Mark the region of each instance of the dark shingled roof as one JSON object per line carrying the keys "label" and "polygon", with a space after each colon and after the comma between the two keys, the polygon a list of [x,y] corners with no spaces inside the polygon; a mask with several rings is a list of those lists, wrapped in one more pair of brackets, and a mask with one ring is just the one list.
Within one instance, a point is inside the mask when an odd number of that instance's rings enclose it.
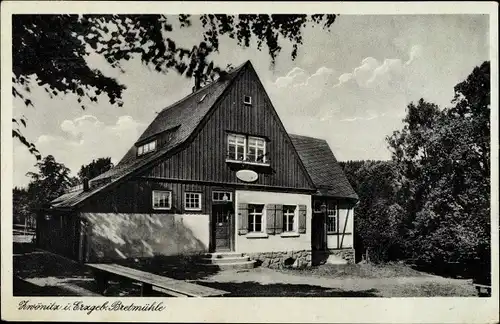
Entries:
{"label": "dark shingled roof", "polygon": [[289,134],[293,144],[299,155],[313,183],[318,190],[319,194],[342,198],[346,198],[359,199],[349,182],[337,160],[326,141],[321,139],[298,135]]}

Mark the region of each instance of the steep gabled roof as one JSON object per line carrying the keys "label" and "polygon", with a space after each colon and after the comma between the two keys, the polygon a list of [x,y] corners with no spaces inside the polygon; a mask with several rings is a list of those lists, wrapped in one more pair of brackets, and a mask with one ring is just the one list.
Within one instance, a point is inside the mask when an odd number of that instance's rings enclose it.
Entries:
{"label": "steep gabled roof", "polygon": [[224,92],[249,62],[249,60],[224,76],[162,110],[156,117],[139,138],[137,142],[141,142],[153,137],[165,131],[174,130],[169,142],[148,155],[137,157],[135,143],[116,166],[104,173],[90,180],[91,190],[85,192],[81,190],[67,193],[55,199],[51,203],[54,208],[65,208],[72,207],[98,192],[110,186],[123,178],[144,168],[161,157],[183,144],[195,131],[197,127]]}
{"label": "steep gabled roof", "polygon": [[354,191],[328,144],[325,140],[321,139],[298,135],[289,134],[291,140],[316,188],[326,195],[334,197],[345,198],[359,199],[357,195]]}
{"label": "steep gabled roof", "polygon": [[[166,131],[172,132],[170,140],[162,146],[157,147],[156,151],[137,158],[135,143],[115,167],[91,180],[90,191],[78,190],[64,194],[51,202],[53,208],[72,208],[97,193],[113,186],[145,169],[164,156],[173,152],[195,134],[201,123],[218,100],[234,81],[246,65],[251,63],[247,61],[230,73],[182,99],[161,111],[138,139],[137,143],[145,142]],[[358,199],[327,143],[321,139],[289,134],[291,140],[307,173],[315,187],[330,196]]]}

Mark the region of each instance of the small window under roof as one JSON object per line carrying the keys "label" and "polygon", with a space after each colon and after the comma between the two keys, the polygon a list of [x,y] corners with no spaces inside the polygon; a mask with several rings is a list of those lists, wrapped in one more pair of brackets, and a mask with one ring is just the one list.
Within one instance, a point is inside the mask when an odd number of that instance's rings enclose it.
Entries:
{"label": "small window under roof", "polygon": [[137,151],[137,155],[140,156],[150,152],[156,150],[156,140],[152,140],[154,141],[149,142],[138,147]]}
{"label": "small window under roof", "polygon": [[205,98],[206,98],[207,94],[203,94],[203,95],[199,101],[200,104]]}

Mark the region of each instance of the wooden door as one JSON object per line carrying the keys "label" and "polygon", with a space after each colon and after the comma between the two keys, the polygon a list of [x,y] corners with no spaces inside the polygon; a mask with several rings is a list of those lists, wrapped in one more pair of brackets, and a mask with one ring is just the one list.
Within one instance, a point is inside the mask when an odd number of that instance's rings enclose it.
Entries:
{"label": "wooden door", "polygon": [[213,231],[215,239],[215,251],[230,251],[232,248],[231,239],[232,241],[232,227],[234,223],[234,210],[231,204],[222,204],[218,205],[212,205],[212,218],[214,221],[214,229]]}
{"label": "wooden door", "polygon": [[327,250],[326,221],[325,212],[314,212],[312,216],[312,222],[311,241],[313,250]]}

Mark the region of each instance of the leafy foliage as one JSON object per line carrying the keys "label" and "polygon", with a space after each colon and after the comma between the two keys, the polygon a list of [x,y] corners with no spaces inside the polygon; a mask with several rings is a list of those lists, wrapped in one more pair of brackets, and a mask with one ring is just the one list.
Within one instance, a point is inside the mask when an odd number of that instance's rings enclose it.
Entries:
{"label": "leafy foliage", "polygon": [[30,209],[30,203],[29,195],[28,191],[24,188],[14,187],[13,190],[13,224],[24,224],[25,222],[29,224],[33,224],[35,217],[33,213]]}
{"label": "leafy foliage", "polygon": [[403,222],[404,210],[397,202],[397,196],[399,188],[396,164],[391,161],[348,161],[341,164],[347,177],[361,200],[356,208],[355,229],[358,239],[356,243],[356,251],[359,256],[368,249],[371,261],[380,262],[395,260],[402,257],[403,231]]}
{"label": "leafy foliage", "polygon": [[37,209],[47,207],[50,202],[56,198],[67,192],[70,188],[80,184],[84,177],[90,179],[110,169],[113,165],[110,158],[99,158],[86,165],[82,165],[77,177],[70,176],[70,169],[63,164],[56,161],[52,155],[48,155],[34,165],[38,168],[38,172],[30,172],[26,174],[32,178],[26,189],[15,187],[13,190],[13,209],[14,223],[23,223],[26,218],[28,223],[34,223],[36,218],[35,214]]}
{"label": "leafy foliage", "polygon": [[[13,84],[12,95],[23,100],[26,106],[34,105],[29,95],[34,83],[44,88],[50,96],[71,93],[78,95],[80,104],[84,96],[95,103],[101,94],[105,94],[111,104],[122,105],[122,94],[125,87],[112,78],[103,75],[101,71],[89,67],[84,58],[91,53],[97,53],[104,56],[111,66],[122,69],[119,63],[137,56],[144,64],[154,67],[156,71],[167,73],[172,70],[186,77],[194,79],[195,90],[224,72],[230,65],[223,67],[215,66],[210,55],[219,51],[219,41],[222,35],[234,39],[239,46],[250,47],[254,38],[260,51],[265,43],[273,64],[282,49],[280,44],[283,40],[291,42],[292,48],[291,56],[294,60],[303,41],[301,30],[309,24],[320,25],[329,30],[336,18],[335,14],[299,15],[260,15],[244,14],[239,15],[207,14],[197,16],[204,29],[203,40],[191,47],[180,47],[168,34],[173,31],[175,19],[181,28],[190,28],[193,17],[183,14],[177,16],[153,15],[16,15],[12,16]],[[20,129],[16,128],[13,132],[13,137],[18,138],[39,160],[41,156],[33,144],[24,137]],[[14,124],[22,123],[26,127],[26,118],[13,119]]]}
{"label": "leafy foliage", "polygon": [[357,248],[362,247],[361,253],[370,248],[370,258],[375,261],[388,261],[398,259],[413,259],[419,264],[435,269],[454,263],[465,265],[477,264],[477,259],[488,265],[490,253],[490,63],[486,61],[480,66],[475,68],[466,80],[456,85],[453,106],[443,109],[422,99],[408,105],[403,128],[393,133],[387,140],[392,156],[392,161],[351,161],[342,164],[346,175],[360,197],[360,201],[356,211],[355,230],[358,235]]}
{"label": "leafy foliage", "polygon": [[402,180],[402,194],[408,219],[408,249],[417,261],[427,264],[442,264],[451,262],[470,263],[489,249],[490,205],[489,169],[490,151],[490,120],[490,67],[489,62],[484,62],[480,67],[476,67],[466,80],[455,87],[454,107],[441,110],[436,106],[421,100],[416,106],[411,103],[408,107],[408,114],[404,121],[405,125],[402,131],[394,133],[388,140],[390,146],[393,151],[393,158],[399,167]]}
{"label": "leafy foliage", "polygon": [[66,190],[75,185],[74,180],[69,176],[70,171],[64,164],[58,163],[52,155],[48,155],[35,165],[38,169],[38,173],[32,172],[27,173],[32,179],[28,186],[28,192],[31,201],[30,206],[33,209],[45,207],[49,202],[62,195]]}
{"label": "leafy foliage", "polygon": [[90,179],[94,178],[103,173],[109,170],[113,167],[110,156],[105,158],[99,158],[86,165],[82,165],[78,174],[79,180],[82,182],[84,178]]}

